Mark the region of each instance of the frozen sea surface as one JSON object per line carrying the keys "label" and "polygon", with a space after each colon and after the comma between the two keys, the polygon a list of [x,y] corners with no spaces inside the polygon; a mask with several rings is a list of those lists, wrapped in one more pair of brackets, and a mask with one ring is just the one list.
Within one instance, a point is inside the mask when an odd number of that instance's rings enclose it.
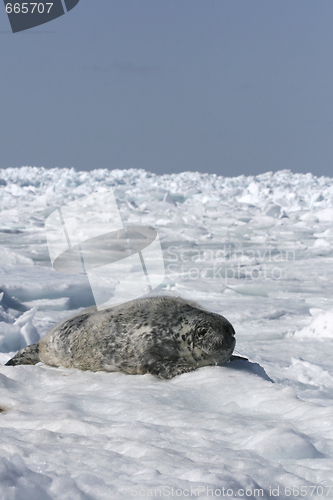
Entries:
{"label": "frozen sea surface", "polygon": [[44,336],[52,325],[94,303],[87,276],[58,273],[52,269],[47,248],[44,225],[46,217],[61,205],[88,194],[113,189],[123,221],[130,224],[150,225],[157,229],[162,245],[167,277],[155,293],[180,296],[195,300],[208,309],[223,314],[231,321],[237,332],[237,352],[250,360],[233,362],[223,367],[206,367],[164,382],[150,375],[134,376],[118,373],[95,373],[44,366],[0,366],[0,474],[1,500],[68,500],[195,497],[264,498],[333,498],[333,289],[333,179],[283,171],[250,177],[227,178],[191,172],[159,176],[140,170],[96,170],[91,172],[24,167],[0,170],[0,360],[3,364],[18,350]]}

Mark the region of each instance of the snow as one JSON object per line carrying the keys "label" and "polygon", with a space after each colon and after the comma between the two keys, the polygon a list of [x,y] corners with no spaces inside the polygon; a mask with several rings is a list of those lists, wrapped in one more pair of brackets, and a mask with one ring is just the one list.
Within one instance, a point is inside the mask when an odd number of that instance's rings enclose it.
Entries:
{"label": "snow", "polygon": [[79,197],[113,188],[123,223],[149,225],[157,229],[164,254],[166,277],[156,293],[180,296],[195,300],[208,309],[225,315],[236,328],[236,352],[250,359],[234,361],[223,367],[205,367],[166,381],[149,375],[133,376],[120,373],[96,373],[45,366],[0,366],[0,427],[0,471],[1,499],[73,500],[183,497],[304,498],[333,498],[333,369],[332,365],[333,309],[332,285],[333,271],[333,179],[293,173],[286,170],[257,176],[228,178],[190,172],[159,176],[140,170],[99,170],[79,173],[73,170],[24,167],[0,170],[0,361],[3,365],[18,350],[44,336],[54,324],[92,304],[93,296],[86,276],[57,273],[51,266],[44,228],[45,220],[55,209]]}

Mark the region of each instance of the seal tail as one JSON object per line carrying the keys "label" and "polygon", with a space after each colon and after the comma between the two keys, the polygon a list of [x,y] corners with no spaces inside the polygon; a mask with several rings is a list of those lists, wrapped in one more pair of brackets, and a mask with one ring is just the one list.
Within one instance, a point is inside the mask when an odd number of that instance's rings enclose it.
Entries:
{"label": "seal tail", "polygon": [[34,365],[40,361],[39,343],[35,343],[26,347],[21,350],[12,358],[5,364],[6,366],[25,365]]}

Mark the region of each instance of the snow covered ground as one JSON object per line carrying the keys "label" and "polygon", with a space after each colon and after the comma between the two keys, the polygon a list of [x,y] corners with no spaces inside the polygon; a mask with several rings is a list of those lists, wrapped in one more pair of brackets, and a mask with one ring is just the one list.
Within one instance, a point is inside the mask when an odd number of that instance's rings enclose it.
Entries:
{"label": "snow covered ground", "polygon": [[208,309],[225,315],[236,328],[237,352],[250,360],[233,362],[223,367],[206,367],[164,382],[149,375],[133,376],[120,373],[95,373],[44,366],[0,366],[0,474],[1,500],[73,500],[151,498],[301,498],[314,499],[333,498],[333,289],[333,179],[280,171],[252,177],[225,178],[207,174],[187,173],[159,176],[140,170],[115,171],[97,170],[90,172],[24,167],[0,170],[0,294],[0,363],[5,363],[19,348],[39,340],[55,323],[94,303],[89,283],[84,275],[61,274],[51,268],[44,227],[46,217],[58,207],[81,196],[113,188],[124,223],[150,225],[157,229],[162,244],[167,278],[155,293],[181,296],[197,301]]}

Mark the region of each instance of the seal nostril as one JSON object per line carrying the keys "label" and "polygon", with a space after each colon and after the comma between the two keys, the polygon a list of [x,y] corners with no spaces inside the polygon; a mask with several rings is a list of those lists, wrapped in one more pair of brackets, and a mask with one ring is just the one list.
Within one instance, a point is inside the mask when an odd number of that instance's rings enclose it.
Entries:
{"label": "seal nostril", "polygon": [[232,337],[235,336],[236,333],[234,329],[231,324],[229,324],[224,326],[224,330],[226,334],[232,336]]}

